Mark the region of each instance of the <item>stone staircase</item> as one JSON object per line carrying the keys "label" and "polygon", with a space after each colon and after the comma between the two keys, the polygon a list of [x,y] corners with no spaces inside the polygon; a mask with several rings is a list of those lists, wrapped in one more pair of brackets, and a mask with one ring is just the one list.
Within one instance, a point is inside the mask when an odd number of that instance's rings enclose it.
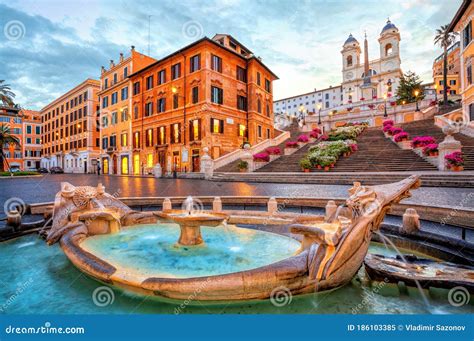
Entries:
{"label": "stone staircase", "polygon": [[338,172],[386,172],[409,171],[436,171],[437,168],[410,150],[405,150],[401,149],[394,143],[385,137],[380,127],[367,128],[357,139],[358,145],[358,151],[347,157],[341,157],[336,163],[335,168],[331,171]]}
{"label": "stone staircase", "polygon": [[[444,140],[445,136],[441,129],[435,125],[433,119],[429,119],[425,120],[415,121],[407,123],[399,124],[396,125],[402,128],[410,135],[410,139],[417,136],[432,136],[436,139],[437,143],[441,143]],[[462,151],[465,157],[465,161],[464,170],[474,170],[474,138],[459,133],[454,135],[455,139],[461,142],[462,146]]]}
{"label": "stone staircase", "polygon": [[[309,143],[299,149],[291,155],[283,155],[279,158],[275,160],[256,170],[256,172],[302,172],[300,165],[299,167],[299,162],[307,153],[310,147],[318,143],[319,142]],[[284,146],[280,146],[283,152]]]}
{"label": "stone staircase", "polygon": [[[304,133],[300,131],[297,123],[293,123],[284,130],[290,132],[290,138],[289,140],[294,140],[295,142],[299,135],[304,134]],[[238,164],[241,160],[239,159],[224,166],[216,170],[218,172],[239,172],[239,170],[237,166]],[[288,140],[286,140],[286,141],[277,146],[281,149],[282,154],[285,146],[285,144]],[[286,157],[282,155],[278,160],[274,161],[275,162],[284,157]]]}

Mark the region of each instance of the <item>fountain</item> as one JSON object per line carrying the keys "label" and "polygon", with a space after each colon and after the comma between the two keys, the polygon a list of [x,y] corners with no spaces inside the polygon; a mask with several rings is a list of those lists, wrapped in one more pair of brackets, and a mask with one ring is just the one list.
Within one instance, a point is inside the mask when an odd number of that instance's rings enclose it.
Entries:
{"label": "fountain", "polygon": [[[396,183],[376,186],[363,186],[357,182],[349,191],[350,196],[334,215],[326,220],[322,217],[296,218],[292,223],[292,233],[302,234],[302,241],[278,234],[234,226],[225,226],[227,220],[233,224],[251,220],[284,219],[285,213],[276,212],[263,214],[238,212],[234,215],[211,212],[194,208],[194,200],[190,197],[186,199],[181,210],[165,210],[161,212],[135,212],[116,198],[105,193],[102,187],[95,189],[80,187],[64,186],[63,191],[57,194],[54,209],[53,226],[48,236],[48,243],[59,241],[62,249],[74,265],[97,280],[140,293],[168,299],[186,300],[191,294],[195,301],[229,301],[270,298],[275,288],[283,287],[294,295],[333,289],[348,283],[362,265],[370,244],[372,234],[378,230],[381,222],[390,206],[409,196],[409,190],[420,186],[416,175]],[[89,220],[95,217],[100,220],[113,215],[119,231],[103,221],[98,228],[84,220],[85,213]]]}
{"label": "fountain", "polygon": [[223,224],[229,217],[228,215],[221,213],[210,213],[202,212],[202,210],[194,210],[194,202],[192,197],[188,196],[184,201],[182,210],[167,210],[156,214],[165,221],[173,222],[179,225],[180,229],[180,236],[178,241],[178,245],[187,246],[198,245],[203,244],[203,241],[201,233],[201,226],[205,225],[206,226],[215,227]]}

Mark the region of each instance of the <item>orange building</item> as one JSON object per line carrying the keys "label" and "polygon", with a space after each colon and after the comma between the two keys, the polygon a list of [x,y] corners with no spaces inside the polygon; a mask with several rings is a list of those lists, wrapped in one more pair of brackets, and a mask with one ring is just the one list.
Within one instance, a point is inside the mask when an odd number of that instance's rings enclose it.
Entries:
{"label": "orange building", "polygon": [[190,172],[200,172],[200,159],[203,154],[203,147],[208,147],[211,155],[214,159],[241,147],[244,141],[254,144],[274,136],[272,82],[278,78],[262,61],[230,35],[219,34],[210,39],[205,37],[159,60],[130,76],[132,87],[132,124],[133,174],[148,173],[155,164],[160,163],[164,173],[175,171]]}
{"label": "orange building", "polygon": [[[460,76],[460,42],[457,42],[448,49],[448,60],[447,67],[448,71],[447,76],[448,91],[448,95],[456,95],[460,94],[460,83],[461,85]],[[443,79],[444,61],[443,54],[442,54],[436,58],[433,63],[433,75],[434,85],[438,95],[442,95],[444,90],[444,77]]]}
{"label": "orange building", "polygon": [[41,155],[42,151],[41,112],[30,110],[21,110],[20,114],[23,120],[22,138],[23,170],[35,170],[40,168]]}
{"label": "orange building", "polygon": [[0,106],[0,124],[2,124],[10,127],[10,134],[16,137],[20,142],[19,146],[10,145],[6,145],[2,146],[4,155],[5,156],[4,163],[4,169],[8,171],[9,167],[12,169],[23,170],[23,155],[22,151],[23,141],[23,119],[19,108],[4,106]]}
{"label": "orange building", "polygon": [[42,137],[43,147],[43,156],[41,160],[41,166],[49,169],[55,166],[62,167],[65,172],[76,173],[91,173],[95,172],[99,155],[100,129],[98,122],[99,107],[97,94],[100,89],[100,81],[91,79],[87,79],[43,108],[41,112],[43,129]]}
{"label": "orange building", "polygon": [[102,66],[101,79],[101,91],[98,93],[100,105],[100,143],[101,150],[100,157],[102,170],[104,174],[127,174],[131,173],[131,160],[132,156],[131,139],[131,122],[129,111],[131,99],[130,92],[131,87],[130,84],[129,75],[156,61],[157,60],[137,52],[132,45],[129,57],[125,57],[121,52],[118,64],[115,64],[111,59],[108,71]]}
{"label": "orange building", "polygon": [[460,64],[461,84],[462,106],[463,115],[466,121],[469,122],[471,128],[474,128],[474,80],[473,76],[474,60],[474,42],[473,38],[474,14],[474,3],[470,0],[464,0],[454,17],[449,26],[449,31],[455,31],[460,33]]}

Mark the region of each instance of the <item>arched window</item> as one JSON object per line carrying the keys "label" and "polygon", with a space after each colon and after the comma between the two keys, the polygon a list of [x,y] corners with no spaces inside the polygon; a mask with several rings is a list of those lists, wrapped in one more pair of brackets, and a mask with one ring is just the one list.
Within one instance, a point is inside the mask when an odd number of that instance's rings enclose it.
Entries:
{"label": "arched window", "polygon": [[349,55],[346,59],[346,63],[347,67],[348,67],[352,66],[353,62],[353,59],[351,55]]}
{"label": "arched window", "polygon": [[393,47],[391,43],[388,43],[385,47],[385,56],[388,56],[392,54],[393,52]]}

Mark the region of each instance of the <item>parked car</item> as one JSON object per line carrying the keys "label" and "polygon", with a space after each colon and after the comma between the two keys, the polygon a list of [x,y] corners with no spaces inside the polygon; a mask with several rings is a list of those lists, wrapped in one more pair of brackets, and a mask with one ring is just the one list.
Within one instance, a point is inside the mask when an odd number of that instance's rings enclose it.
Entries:
{"label": "parked car", "polygon": [[41,167],[42,168],[38,168],[37,171],[40,173],[49,173],[48,169]]}
{"label": "parked car", "polygon": [[51,174],[55,174],[60,173],[58,174],[64,173],[64,170],[60,167],[52,167],[50,168],[50,172]]}

